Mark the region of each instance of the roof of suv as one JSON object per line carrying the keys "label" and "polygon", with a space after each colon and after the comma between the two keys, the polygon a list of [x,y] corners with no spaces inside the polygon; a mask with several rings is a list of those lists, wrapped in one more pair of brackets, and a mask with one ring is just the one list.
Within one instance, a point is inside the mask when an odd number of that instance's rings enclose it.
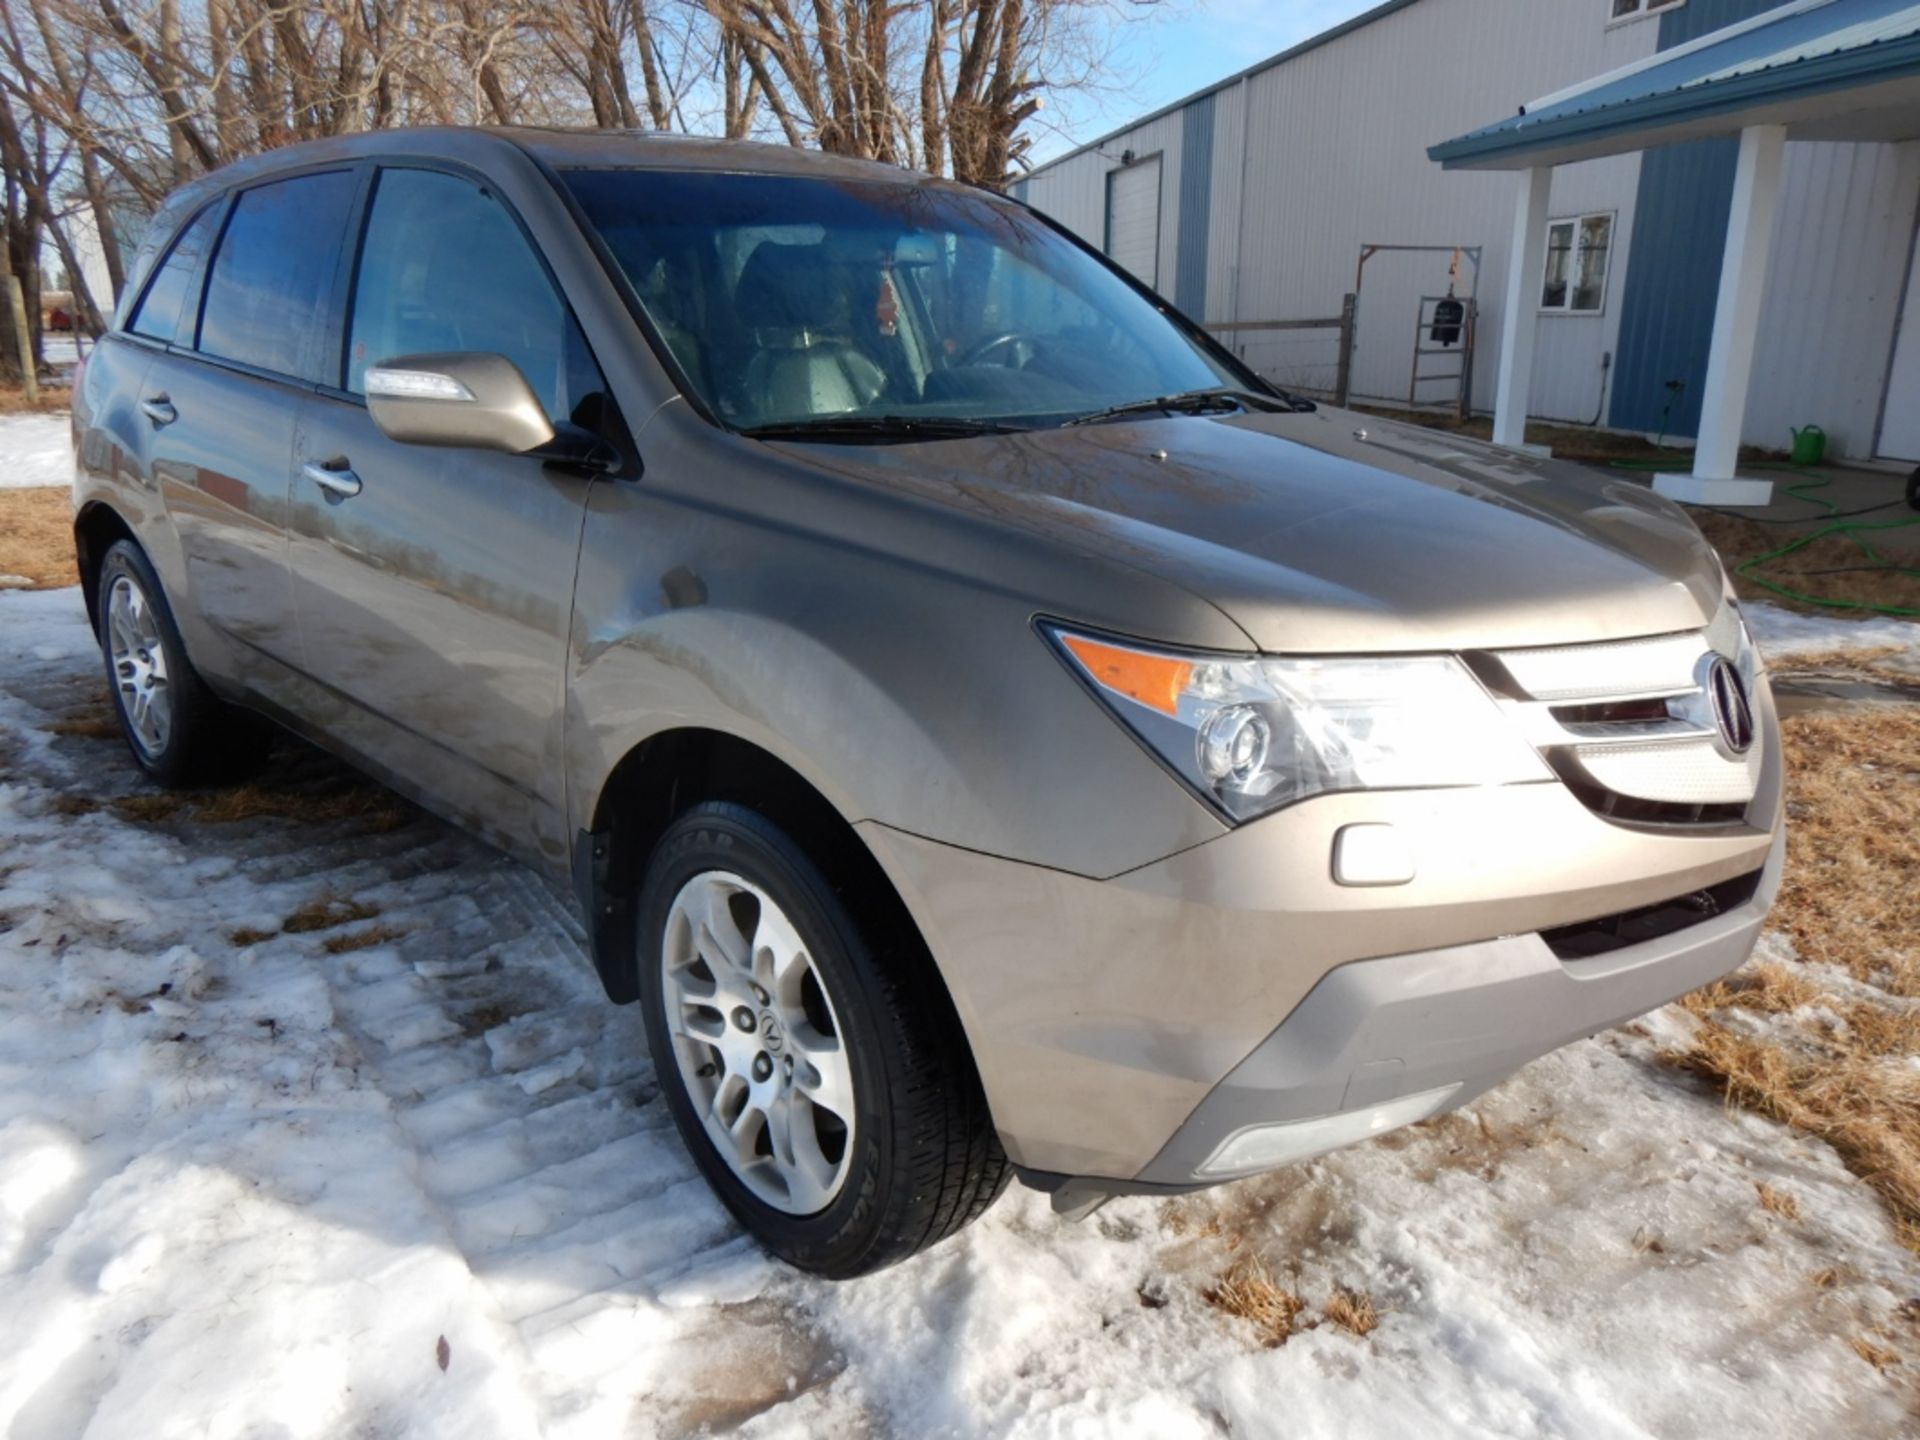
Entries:
{"label": "roof of suv", "polygon": [[647,132],[555,127],[399,127],[299,143],[236,161],[182,187],[183,193],[220,188],[287,169],[331,161],[403,155],[480,163],[504,146],[511,146],[557,168],[647,168],[719,171],[916,183],[952,184],[927,175],[880,162],[834,155],[784,145]]}

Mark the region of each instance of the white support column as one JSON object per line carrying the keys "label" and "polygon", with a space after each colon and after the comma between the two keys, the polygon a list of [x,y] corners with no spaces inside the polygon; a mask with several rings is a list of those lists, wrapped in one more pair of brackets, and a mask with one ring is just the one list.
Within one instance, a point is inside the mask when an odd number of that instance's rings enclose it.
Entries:
{"label": "white support column", "polygon": [[1737,478],[1738,454],[1756,346],[1779,193],[1786,131],[1782,125],[1751,126],[1742,131],[1706,379],[1702,395],[1702,416],[1692,474],[1656,476],[1655,491],[1671,498],[1698,504],[1765,505],[1771,501],[1772,482]]}
{"label": "white support column", "polygon": [[1543,283],[1547,224],[1552,167],[1535,167],[1520,174],[1503,317],[1493,442],[1513,450],[1525,448],[1525,426],[1528,412],[1541,287]]}

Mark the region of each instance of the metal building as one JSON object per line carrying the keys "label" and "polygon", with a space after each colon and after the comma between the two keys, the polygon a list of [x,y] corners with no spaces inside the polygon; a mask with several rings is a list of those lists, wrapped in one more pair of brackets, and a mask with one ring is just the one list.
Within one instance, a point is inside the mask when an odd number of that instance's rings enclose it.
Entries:
{"label": "metal building", "polygon": [[[1835,0],[1388,0],[1360,17],[1035,170],[1014,192],[1102,247],[1280,383],[1330,393],[1339,381],[1339,331],[1268,326],[1339,317],[1344,296],[1357,292],[1349,382],[1353,399],[1444,406],[1466,395],[1475,411],[1492,410],[1515,224],[1511,176],[1440,168],[1427,149],[1561,92],[1785,5],[1816,9]],[[1690,437],[1698,431],[1739,140],[1724,136],[1562,165],[1552,172],[1539,275],[1522,292],[1539,297],[1529,407],[1533,417]],[[1920,218],[1920,136],[1855,143],[1787,143],[1745,426],[1748,442],[1785,447],[1791,425],[1819,424],[1839,456],[1920,461],[1920,281],[1914,249]],[[1449,294],[1474,304],[1477,323],[1452,340],[1434,305]],[[1457,357],[1474,340],[1469,376]]]}

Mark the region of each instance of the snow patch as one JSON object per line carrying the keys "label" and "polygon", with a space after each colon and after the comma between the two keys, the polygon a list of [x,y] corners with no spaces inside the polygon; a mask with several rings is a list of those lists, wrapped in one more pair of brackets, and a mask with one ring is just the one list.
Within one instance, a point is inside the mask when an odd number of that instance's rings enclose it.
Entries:
{"label": "snow patch", "polygon": [[30,414],[0,415],[0,489],[72,486],[74,475],[70,418],[65,414]]}

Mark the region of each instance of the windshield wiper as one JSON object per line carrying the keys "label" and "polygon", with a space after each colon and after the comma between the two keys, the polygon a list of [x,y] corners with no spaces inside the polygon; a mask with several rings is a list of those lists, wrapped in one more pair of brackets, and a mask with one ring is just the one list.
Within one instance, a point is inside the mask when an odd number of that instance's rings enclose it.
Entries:
{"label": "windshield wiper", "polygon": [[742,434],[757,439],[866,439],[870,440],[954,438],[975,435],[1020,433],[1032,428],[1003,421],[955,416],[921,416],[848,414],[775,422],[743,429]]}
{"label": "windshield wiper", "polygon": [[1232,387],[1218,387],[1123,403],[1077,416],[1064,422],[1065,426],[1087,425],[1144,414],[1164,413],[1177,414],[1207,414],[1222,413],[1233,408],[1284,411],[1299,408],[1300,402],[1288,397],[1262,395]]}

